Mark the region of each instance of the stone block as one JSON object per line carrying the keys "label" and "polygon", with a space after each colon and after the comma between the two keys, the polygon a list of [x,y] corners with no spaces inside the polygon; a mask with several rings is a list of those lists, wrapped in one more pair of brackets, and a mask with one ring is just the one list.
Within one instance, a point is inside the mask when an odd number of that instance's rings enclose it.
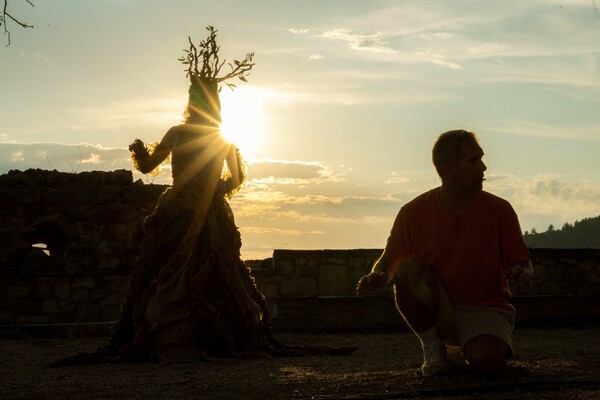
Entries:
{"label": "stone block", "polygon": [[347,265],[335,264],[321,266],[319,270],[319,296],[349,296],[354,295],[356,284],[356,282],[352,282],[350,278],[350,272]]}
{"label": "stone block", "polygon": [[303,296],[317,296],[316,280],[313,278],[303,278],[301,279],[283,281],[281,284],[281,291],[280,296],[290,296],[294,297]]}
{"label": "stone block", "polygon": [[332,264],[345,265],[349,264],[348,263],[348,261],[346,257],[340,257],[335,256],[331,257],[328,257],[328,262]]}
{"label": "stone block", "polygon": [[54,293],[56,298],[59,299],[65,299],[70,297],[71,291],[71,287],[69,282],[65,280],[59,280],[55,282],[54,283]]}
{"label": "stone block", "polygon": [[266,298],[269,299],[273,299],[277,297],[278,293],[277,287],[275,285],[271,284],[267,284],[265,285],[264,285],[261,291]]}
{"label": "stone block", "polygon": [[310,258],[307,263],[306,266],[306,268],[317,268],[321,265],[321,261],[320,258],[316,257],[318,258]]}
{"label": "stone block", "polygon": [[319,273],[319,269],[318,266],[314,265],[310,265],[310,263],[305,264],[307,265],[296,267],[296,276],[299,278],[306,278],[308,277],[317,278]]}
{"label": "stone block", "polygon": [[75,302],[83,302],[88,303],[90,300],[90,294],[88,289],[82,288],[78,288],[80,289],[74,289],[72,292],[72,300]]}
{"label": "stone block", "polygon": [[562,258],[558,261],[561,263],[569,265],[576,265],[577,263],[578,262],[574,259],[568,258]]}
{"label": "stone block", "polygon": [[293,262],[289,260],[286,260],[281,262],[276,266],[278,266],[277,271],[278,272],[285,275],[291,274],[295,271],[295,267]]}
{"label": "stone block", "polygon": [[105,255],[112,254],[112,248],[110,244],[106,241],[103,241],[97,245],[97,250],[100,254]]}
{"label": "stone block", "polygon": [[17,324],[48,324],[49,320],[48,316],[44,315],[38,315],[36,316],[23,316],[19,317],[16,321]]}
{"label": "stone block", "polygon": [[366,261],[364,258],[356,257],[350,257],[348,261],[348,265],[354,269],[359,269],[363,267],[367,268],[365,265]]}
{"label": "stone block", "polygon": [[308,262],[307,258],[303,256],[300,256],[295,259],[295,264],[298,266],[304,266]]}
{"label": "stone block", "polygon": [[30,296],[33,291],[31,286],[27,286],[22,284],[14,284],[4,287],[4,291],[5,298],[9,299],[24,299]]}
{"label": "stone block", "polygon": [[106,292],[103,292],[105,291],[98,289],[96,289],[92,291],[91,296],[91,301],[95,302],[100,299],[104,298],[106,296]]}
{"label": "stone block", "polygon": [[52,299],[53,295],[53,282],[49,280],[45,279],[39,279],[36,286],[36,294],[39,299],[43,300],[47,300]]}
{"label": "stone block", "polygon": [[120,262],[119,258],[115,257],[111,257],[113,258],[106,259],[101,261],[98,266],[102,269],[115,270],[119,269]]}
{"label": "stone block", "polygon": [[99,308],[97,305],[87,304],[80,304],[76,307],[75,314],[75,321],[71,322],[98,322],[99,318]]}
{"label": "stone block", "polygon": [[58,312],[58,309],[56,300],[52,299],[53,300],[47,300],[42,302],[41,311],[41,313],[45,315],[54,314]]}
{"label": "stone block", "polygon": [[578,266],[581,271],[588,272],[593,270],[594,268],[594,260],[585,260],[587,261],[582,261],[578,263]]}
{"label": "stone block", "polygon": [[95,288],[98,286],[98,277],[94,276],[88,276],[80,279],[77,279],[72,282],[72,287],[73,289],[80,288],[90,289]]}
{"label": "stone block", "polygon": [[129,292],[129,283],[130,279],[127,275],[116,279],[111,280],[106,283],[107,292],[112,293],[119,295],[126,296]]}
{"label": "stone block", "polygon": [[120,297],[114,294],[112,294],[110,295],[101,301],[101,305],[102,307],[111,306],[115,306],[120,304]]}

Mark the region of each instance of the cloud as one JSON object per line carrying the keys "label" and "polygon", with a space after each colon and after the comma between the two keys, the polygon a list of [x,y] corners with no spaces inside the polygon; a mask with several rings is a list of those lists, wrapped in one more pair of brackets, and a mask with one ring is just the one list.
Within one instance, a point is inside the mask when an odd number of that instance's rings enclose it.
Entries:
{"label": "cloud", "polygon": [[[340,22],[354,29],[340,28],[327,30],[318,37],[345,42],[351,49],[385,54],[389,57],[372,58],[368,61],[388,64],[393,61],[409,65],[431,63],[456,70],[469,68],[469,76],[456,76],[461,80],[467,79],[471,82],[528,82],[570,85],[592,89],[599,87],[598,73],[600,66],[597,61],[597,34],[598,20],[589,18],[593,8],[588,1],[581,0],[567,3],[538,1],[523,2],[513,1],[506,6],[493,2],[479,3],[469,7],[458,7],[452,3],[439,1],[434,5],[422,3],[396,5],[380,8],[373,8]],[[376,33],[360,34],[356,30],[371,32],[376,28]],[[419,79],[424,78],[427,71],[421,71],[418,75]]]}
{"label": "cloud", "polygon": [[527,230],[533,227],[544,230],[551,224],[558,226],[568,222],[572,222],[585,218],[600,215],[600,183],[588,181],[568,181],[555,176],[541,175],[530,178],[525,178],[509,175],[488,175],[489,190],[509,200],[519,215],[522,229]]}
{"label": "cloud", "polygon": [[309,29],[305,28],[306,29],[300,29],[290,28],[288,31],[294,34],[305,34],[309,32]]}
{"label": "cloud", "polygon": [[21,150],[19,150],[12,153],[11,154],[11,162],[18,162],[23,161],[25,160],[24,156],[24,152]]}
{"label": "cloud", "polygon": [[332,168],[318,162],[294,161],[264,159],[262,160],[253,160],[249,162],[249,166],[248,181],[253,185],[259,185],[267,183],[281,185],[296,185],[319,184],[342,180],[341,172],[336,171]]}
{"label": "cloud", "polygon": [[104,105],[92,107],[78,107],[68,110],[72,115],[78,117],[79,124],[76,128],[80,130],[92,129],[113,129],[117,127],[126,127],[130,130],[132,126],[143,126],[170,125],[175,124],[181,121],[186,99],[179,96],[171,98],[157,98],[151,99],[145,98],[133,99],[122,101],[109,102]]}
{"label": "cloud", "polygon": [[32,53],[34,54],[29,54],[23,50],[19,50],[19,54],[21,58],[30,58],[36,60],[42,61],[43,63],[49,65],[53,65],[57,63],[48,56],[42,53],[38,52]]}
{"label": "cloud", "polygon": [[344,28],[332,29],[316,36],[324,38],[335,40],[347,43],[350,49],[358,51],[367,52],[389,54],[396,54],[395,50],[385,45],[384,39],[384,35],[380,32],[365,34],[354,33],[352,30]]}
{"label": "cloud", "polygon": [[325,57],[319,54],[311,54],[308,59],[307,61],[310,62],[319,60],[323,60],[324,58]]}
{"label": "cloud", "polygon": [[578,139],[596,141],[600,141],[600,125],[590,125],[578,126],[574,125],[564,126],[550,125],[539,122],[523,121],[507,121],[503,123],[498,123],[493,127],[488,130],[509,134],[537,137],[572,139]]}
{"label": "cloud", "polygon": [[[445,40],[450,38],[454,35],[453,34],[449,32],[421,32],[417,33],[412,35],[412,36],[420,39],[427,40]],[[410,38],[410,35],[408,35],[407,38]]]}
{"label": "cloud", "polygon": [[44,142],[31,143],[3,142],[0,145],[0,173],[5,173],[12,169],[23,170],[32,168],[49,169],[56,169],[63,172],[78,172],[93,169],[113,170],[118,169],[131,169],[131,163],[128,149],[121,148],[107,148],[100,145],[82,144],[68,144]]}
{"label": "cloud", "polygon": [[[301,230],[295,229],[285,229],[262,227],[251,226],[247,226],[240,229],[242,232],[248,234],[266,234],[289,235],[300,235],[304,233]],[[315,235],[315,233],[322,234],[322,232],[309,232]]]}
{"label": "cloud", "polygon": [[101,164],[103,161],[100,155],[98,154],[92,153],[91,152],[89,157],[85,159],[81,159],[81,163],[86,164]]}
{"label": "cloud", "polygon": [[386,184],[398,184],[407,183],[413,181],[413,178],[406,176],[406,173],[403,174],[403,176],[400,176],[398,172],[394,171],[392,171],[392,173],[390,177],[383,182]]}
{"label": "cloud", "polygon": [[434,64],[445,66],[452,69],[460,69],[463,67],[456,63],[447,60],[444,55],[439,53],[435,53],[430,51],[426,51],[424,52],[420,52],[416,53],[417,56],[427,60],[431,63]]}

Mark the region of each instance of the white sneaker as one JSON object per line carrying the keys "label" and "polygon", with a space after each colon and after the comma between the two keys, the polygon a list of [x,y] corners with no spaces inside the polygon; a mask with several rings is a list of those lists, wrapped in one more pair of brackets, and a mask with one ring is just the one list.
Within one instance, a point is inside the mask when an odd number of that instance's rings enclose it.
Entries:
{"label": "white sneaker", "polygon": [[421,368],[423,377],[431,377],[442,373],[449,369],[451,365],[447,358],[446,348],[442,341],[438,340],[436,342],[423,346],[423,353],[424,361]]}
{"label": "white sneaker", "polygon": [[461,367],[467,365],[463,352],[459,346],[446,345],[447,361],[454,367]]}

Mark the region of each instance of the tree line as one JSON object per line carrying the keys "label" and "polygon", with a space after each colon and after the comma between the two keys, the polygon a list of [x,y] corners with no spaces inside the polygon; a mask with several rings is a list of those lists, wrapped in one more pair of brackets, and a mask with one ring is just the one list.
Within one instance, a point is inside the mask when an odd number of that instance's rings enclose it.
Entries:
{"label": "tree line", "polygon": [[524,238],[528,247],[535,248],[600,248],[600,216],[585,218],[572,224],[566,223],[558,230],[551,224],[545,232],[539,232],[534,228],[524,233]]}

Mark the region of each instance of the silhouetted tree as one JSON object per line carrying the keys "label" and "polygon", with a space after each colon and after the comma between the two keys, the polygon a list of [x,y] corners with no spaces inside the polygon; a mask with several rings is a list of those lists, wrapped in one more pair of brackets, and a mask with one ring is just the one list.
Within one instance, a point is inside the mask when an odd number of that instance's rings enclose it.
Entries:
{"label": "silhouetted tree", "polygon": [[[4,33],[7,37],[7,44],[5,47],[9,46],[11,42],[11,34],[9,30],[7,21],[11,21],[24,28],[33,28],[33,26],[23,22],[8,12],[8,8],[9,2],[8,0],[4,0],[2,10],[0,10],[0,26],[3,26],[4,30]],[[33,7],[34,7],[33,1],[27,0],[23,0],[28,4]]]}
{"label": "silhouetted tree", "polygon": [[534,248],[600,248],[600,216],[590,218],[586,218],[580,221],[576,221],[572,224],[566,222],[561,229],[555,229],[553,225],[549,225],[547,232],[537,232],[533,227],[530,233],[525,232],[524,238],[528,246]]}

